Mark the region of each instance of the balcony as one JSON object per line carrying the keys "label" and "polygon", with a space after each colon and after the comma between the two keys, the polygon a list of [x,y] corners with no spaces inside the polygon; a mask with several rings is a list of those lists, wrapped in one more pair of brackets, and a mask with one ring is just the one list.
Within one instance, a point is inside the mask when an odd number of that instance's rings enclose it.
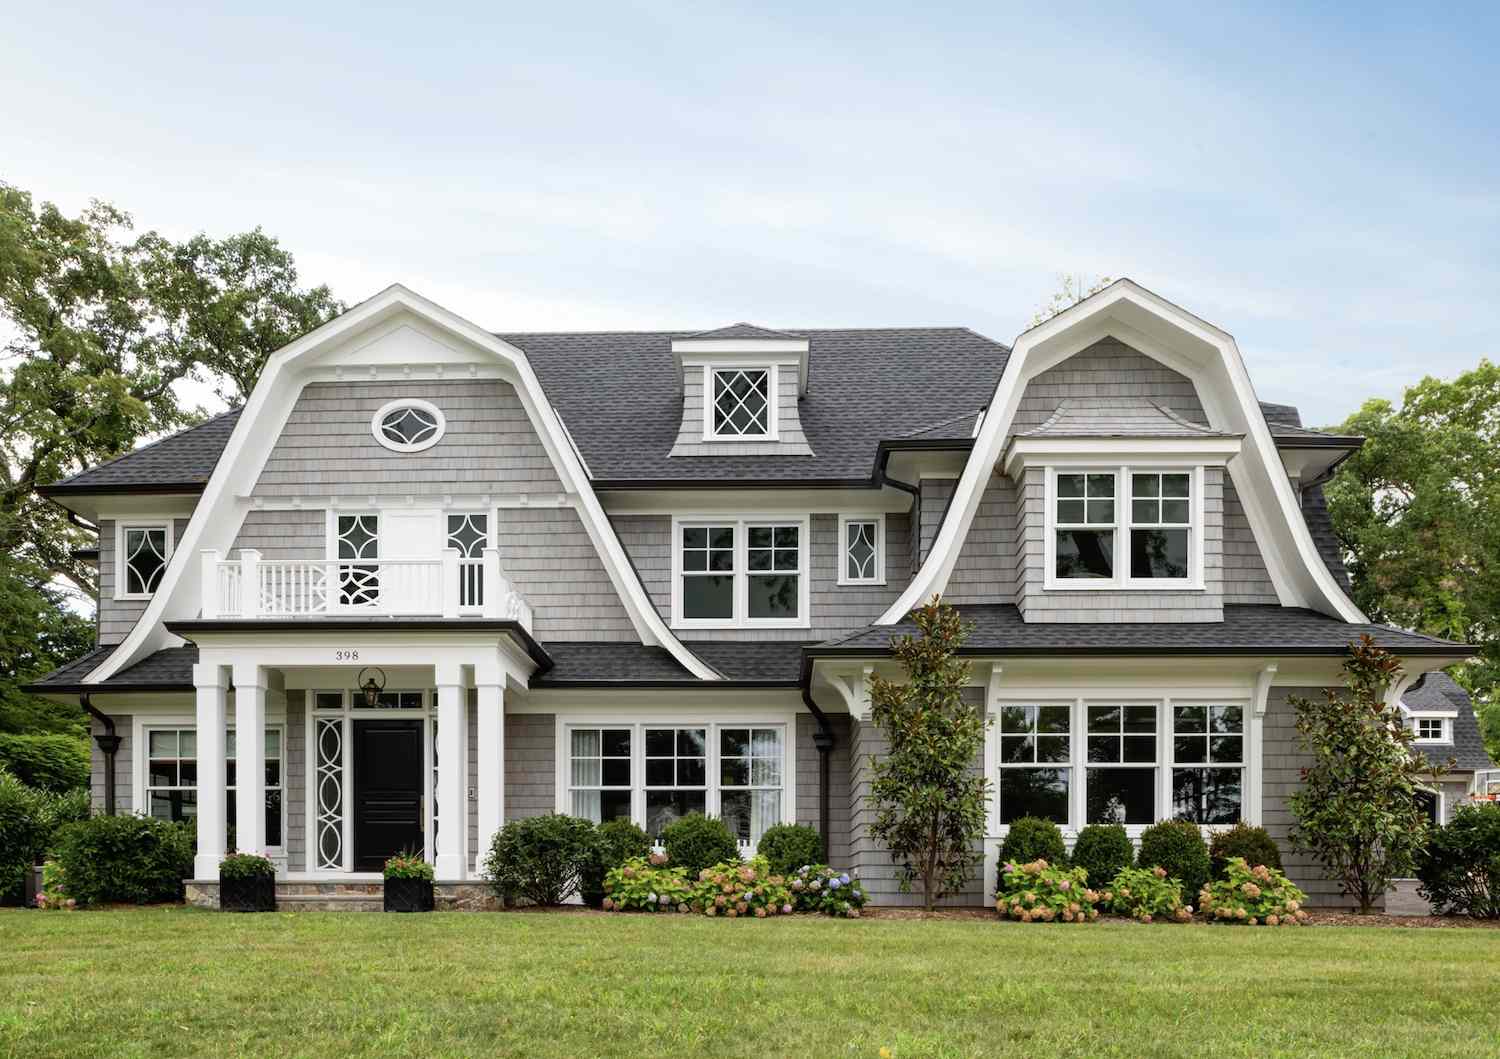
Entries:
{"label": "balcony", "polygon": [[529,634],[532,628],[532,608],[501,572],[497,549],[486,548],[481,558],[462,558],[457,550],[448,549],[437,559],[303,560],[265,561],[257,550],[240,550],[238,559],[226,559],[215,549],[202,552],[202,618],[230,618],[409,617],[476,618],[517,621]]}

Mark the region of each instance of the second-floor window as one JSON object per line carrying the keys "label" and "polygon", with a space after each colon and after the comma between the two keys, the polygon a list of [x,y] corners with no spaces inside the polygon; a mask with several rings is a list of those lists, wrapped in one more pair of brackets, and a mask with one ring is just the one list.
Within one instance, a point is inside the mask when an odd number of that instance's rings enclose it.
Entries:
{"label": "second-floor window", "polygon": [[116,541],[119,549],[118,578],[115,598],[147,599],[155,592],[165,571],[172,547],[172,531],[169,523],[151,524],[122,524]]}
{"label": "second-floor window", "polygon": [[884,554],[884,517],[849,517],[840,519],[841,541],[841,565],[837,582],[842,585],[885,585]]}
{"label": "second-floor window", "polygon": [[771,438],[774,434],[773,407],[773,368],[708,368],[707,434],[709,438],[759,440]]}
{"label": "second-floor window", "polygon": [[719,521],[680,521],[676,528],[677,549],[673,609],[675,623],[691,627],[796,627],[806,624],[806,521],[735,519]]}
{"label": "second-floor window", "polygon": [[1048,581],[1051,587],[1109,588],[1200,587],[1197,490],[1198,476],[1194,470],[1182,468],[1160,470],[1123,467],[1116,470],[1056,470],[1051,480]]}

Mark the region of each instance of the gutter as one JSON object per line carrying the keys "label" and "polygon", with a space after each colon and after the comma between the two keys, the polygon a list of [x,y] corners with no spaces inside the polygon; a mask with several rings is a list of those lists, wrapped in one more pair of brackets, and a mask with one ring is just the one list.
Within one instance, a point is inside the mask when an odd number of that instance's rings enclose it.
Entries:
{"label": "gutter", "polygon": [[810,690],[810,667],[804,667],[805,678],[801,683],[802,700],[817,722],[819,729],[812,738],[819,755],[819,833],[822,843],[822,852],[825,864],[829,856],[829,835],[831,827],[830,789],[831,785],[831,763],[830,756],[836,742],[829,719],[813,699]]}
{"label": "gutter", "polygon": [[116,815],[116,758],[122,739],[116,732],[115,722],[91,703],[91,693],[83,691],[80,695],[80,703],[91,716],[101,722],[105,729],[104,733],[96,735],[95,740],[104,756],[104,814],[111,816]]}

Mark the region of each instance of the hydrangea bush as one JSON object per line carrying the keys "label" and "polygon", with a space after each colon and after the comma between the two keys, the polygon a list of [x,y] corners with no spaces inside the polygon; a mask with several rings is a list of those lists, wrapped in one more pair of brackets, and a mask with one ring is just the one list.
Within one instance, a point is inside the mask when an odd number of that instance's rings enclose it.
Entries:
{"label": "hydrangea bush", "polygon": [[691,910],[713,917],[734,918],[748,916],[762,918],[794,912],[793,893],[785,876],[773,873],[766,858],[758,856],[748,861],[720,863],[701,872],[691,900]]}
{"label": "hydrangea bush", "polygon": [[1200,893],[1200,909],[1212,921],[1253,925],[1299,925],[1307,920],[1307,912],[1302,908],[1307,896],[1280,871],[1261,865],[1250,868],[1243,857],[1229,859],[1226,879],[1205,885]]}
{"label": "hydrangea bush", "polygon": [[1181,885],[1178,880],[1169,877],[1164,868],[1125,868],[1118,872],[1109,887],[1102,895],[1102,900],[1113,912],[1129,915],[1147,924],[1157,919],[1187,922],[1192,918],[1193,909],[1183,901]]}
{"label": "hydrangea bush", "polygon": [[605,896],[601,905],[606,911],[689,912],[694,896],[694,888],[684,868],[668,867],[668,855],[658,852],[645,857],[634,857],[607,873],[603,884]]}
{"label": "hydrangea bush", "polygon": [[1055,867],[1043,858],[1019,866],[1013,861],[1003,864],[996,900],[996,911],[1022,922],[1083,922],[1097,919],[1100,894],[1086,886],[1087,873],[1085,869]]}
{"label": "hydrangea bush", "polygon": [[67,895],[64,883],[64,872],[61,864],[49,860],[43,865],[42,890],[35,897],[36,908],[48,910],[73,910],[77,908],[77,901]]}
{"label": "hydrangea bush", "polygon": [[792,873],[789,884],[797,911],[814,912],[839,917],[858,918],[867,899],[867,894],[857,876],[823,865],[806,865]]}

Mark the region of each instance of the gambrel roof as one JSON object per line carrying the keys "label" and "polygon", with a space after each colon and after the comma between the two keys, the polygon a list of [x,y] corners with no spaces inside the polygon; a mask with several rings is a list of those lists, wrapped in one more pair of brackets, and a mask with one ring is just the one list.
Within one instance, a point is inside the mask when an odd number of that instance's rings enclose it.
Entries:
{"label": "gambrel roof", "polygon": [[1443,671],[1433,671],[1425,674],[1402,695],[1402,703],[1409,710],[1416,713],[1427,711],[1456,712],[1451,728],[1453,744],[1421,745],[1414,747],[1435,765],[1454,759],[1458,769],[1486,769],[1495,767],[1486,750],[1469,694],[1453,678]]}

